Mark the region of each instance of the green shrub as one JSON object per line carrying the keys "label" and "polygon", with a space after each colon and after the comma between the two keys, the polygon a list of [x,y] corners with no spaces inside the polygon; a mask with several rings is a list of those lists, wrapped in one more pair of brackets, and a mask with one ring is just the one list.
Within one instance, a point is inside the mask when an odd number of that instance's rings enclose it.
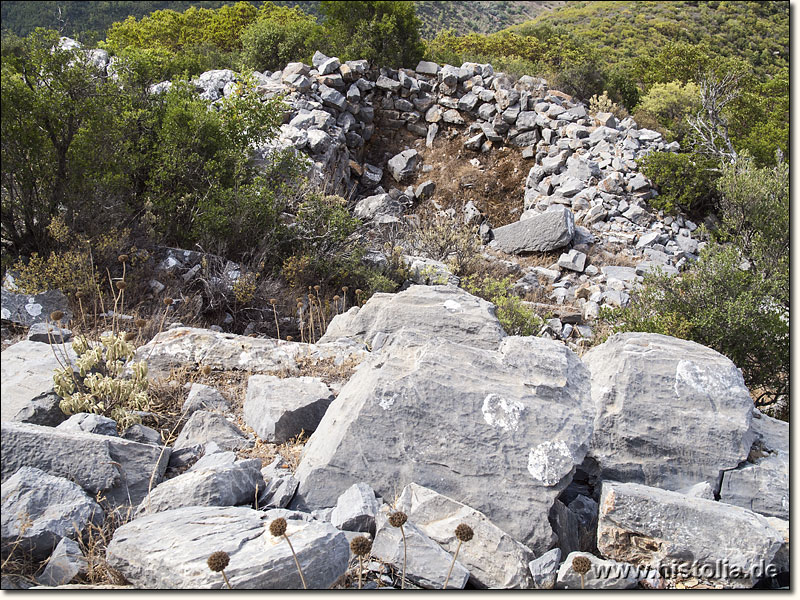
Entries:
{"label": "green shrub", "polygon": [[275,6],[268,2],[261,6],[258,20],[246,28],[241,34],[242,50],[242,64],[258,71],[283,69],[289,62],[301,61],[310,64],[312,53],[321,42],[320,37],[321,29],[314,18],[295,8],[291,9]]}
{"label": "green shrub", "polygon": [[673,81],[665,84],[657,83],[652,86],[647,94],[641,99],[634,117],[641,126],[647,119],[651,119],[657,123],[661,131],[666,132],[668,141],[676,140],[681,143],[690,131],[689,127],[685,119],[689,115],[695,115],[700,108],[700,90],[694,82],[688,82],[684,85],[679,81]]}
{"label": "green shrub", "polygon": [[544,325],[544,321],[522,302],[520,297],[513,293],[511,289],[514,282],[510,276],[499,279],[486,275],[473,275],[462,280],[462,287],[471,293],[493,303],[497,308],[497,316],[507,335],[529,336],[536,335]]}
{"label": "green shrub", "polygon": [[713,208],[718,196],[715,183],[719,176],[717,169],[719,164],[712,159],[692,153],[651,152],[638,161],[640,171],[651,180],[660,195],[648,201],[655,208],[671,214],[680,208],[694,216],[704,216]]}

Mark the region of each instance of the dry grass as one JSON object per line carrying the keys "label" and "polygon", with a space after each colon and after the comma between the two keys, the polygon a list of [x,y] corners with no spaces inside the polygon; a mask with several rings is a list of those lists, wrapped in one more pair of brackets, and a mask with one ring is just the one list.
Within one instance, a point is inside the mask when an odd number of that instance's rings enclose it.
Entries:
{"label": "dry grass", "polygon": [[98,501],[106,510],[106,515],[102,525],[89,524],[85,535],[79,542],[87,561],[87,575],[77,577],[75,582],[94,585],[107,585],[120,586],[128,583],[122,574],[109,565],[106,559],[106,548],[111,541],[116,529],[132,520],[135,507],[115,508],[110,508],[103,498],[98,497]]}
{"label": "dry grass", "polygon": [[593,264],[607,266],[618,266],[635,267],[639,262],[634,257],[627,253],[627,246],[619,243],[604,244],[602,247],[598,244],[594,244],[587,253],[588,264]]}

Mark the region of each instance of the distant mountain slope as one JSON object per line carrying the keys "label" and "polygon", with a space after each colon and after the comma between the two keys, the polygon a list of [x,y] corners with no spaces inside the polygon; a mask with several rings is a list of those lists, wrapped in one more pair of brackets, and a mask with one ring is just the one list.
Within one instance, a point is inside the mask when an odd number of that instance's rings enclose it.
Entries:
{"label": "distant mountain slope", "polygon": [[660,47],[669,42],[706,43],[716,55],[746,59],[757,69],[772,73],[789,63],[789,1],[764,2],[752,1],[636,1],[569,2],[541,14],[529,22],[511,27],[508,30],[521,35],[532,35],[542,25],[569,30],[571,34],[580,36],[604,54],[606,63],[615,63],[638,56],[642,51]]}
{"label": "distant mountain slope", "polygon": [[[234,3],[230,0],[130,1],[105,1],[5,0],[0,5],[2,28],[24,36],[36,27],[59,28],[59,6],[64,35],[71,35],[93,31],[102,38],[110,25],[129,16],[140,18],[156,10],[170,9],[182,12],[192,6],[211,9]],[[416,2],[417,13],[422,23],[423,37],[434,37],[438,31],[451,28],[461,34],[472,32],[490,33],[534,18],[566,3],[558,0],[532,1],[425,1]],[[275,5],[298,6],[306,12],[319,16],[319,1],[276,0]],[[261,1],[251,1],[255,5],[261,5]]]}

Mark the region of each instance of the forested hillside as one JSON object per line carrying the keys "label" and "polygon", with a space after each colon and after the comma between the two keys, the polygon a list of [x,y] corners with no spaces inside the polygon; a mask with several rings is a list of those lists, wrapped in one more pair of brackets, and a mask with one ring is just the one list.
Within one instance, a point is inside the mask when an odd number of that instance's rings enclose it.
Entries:
{"label": "forested hillside", "polygon": [[[63,24],[63,34],[73,36],[87,34],[102,38],[112,23],[123,20],[129,16],[140,18],[157,10],[169,9],[181,12],[193,6],[199,8],[216,9],[226,4],[231,4],[230,0],[197,0],[77,1],[61,2],[54,0],[9,0],[2,3],[2,28],[18,35],[26,35],[36,27],[47,27],[58,28]],[[423,0],[414,2],[421,24],[421,33],[425,38],[433,37],[440,31],[451,28],[460,33],[490,33],[534,18],[542,12],[564,4],[560,0],[526,1],[453,1],[444,2]],[[275,4],[288,7],[298,6],[307,13],[319,17],[321,13],[319,0],[276,0]],[[254,0],[250,4],[258,7],[263,2]]]}

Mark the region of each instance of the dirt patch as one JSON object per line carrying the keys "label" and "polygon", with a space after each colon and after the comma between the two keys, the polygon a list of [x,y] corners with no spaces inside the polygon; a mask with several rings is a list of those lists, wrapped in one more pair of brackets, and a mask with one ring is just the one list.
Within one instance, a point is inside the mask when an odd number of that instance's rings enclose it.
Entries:
{"label": "dirt patch", "polygon": [[[463,145],[466,140],[466,128],[452,128],[441,129],[430,148],[425,147],[424,140],[405,130],[379,130],[365,149],[364,161],[384,167],[389,158],[408,148],[416,149],[420,154],[420,166],[416,171],[414,179],[399,185],[386,170],[381,183],[385,189],[403,188],[430,180],[437,186],[432,198],[444,208],[454,208],[459,212],[470,199],[489,220],[494,228],[517,221],[523,209],[524,195],[524,183],[529,168],[533,163],[522,158],[521,149],[507,146],[492,149],[486,153],[467,150]],[[469,162],[475,157],[479,162],[479,167]],[[428,172],[424,172],[427,167],[432,167]]]}

